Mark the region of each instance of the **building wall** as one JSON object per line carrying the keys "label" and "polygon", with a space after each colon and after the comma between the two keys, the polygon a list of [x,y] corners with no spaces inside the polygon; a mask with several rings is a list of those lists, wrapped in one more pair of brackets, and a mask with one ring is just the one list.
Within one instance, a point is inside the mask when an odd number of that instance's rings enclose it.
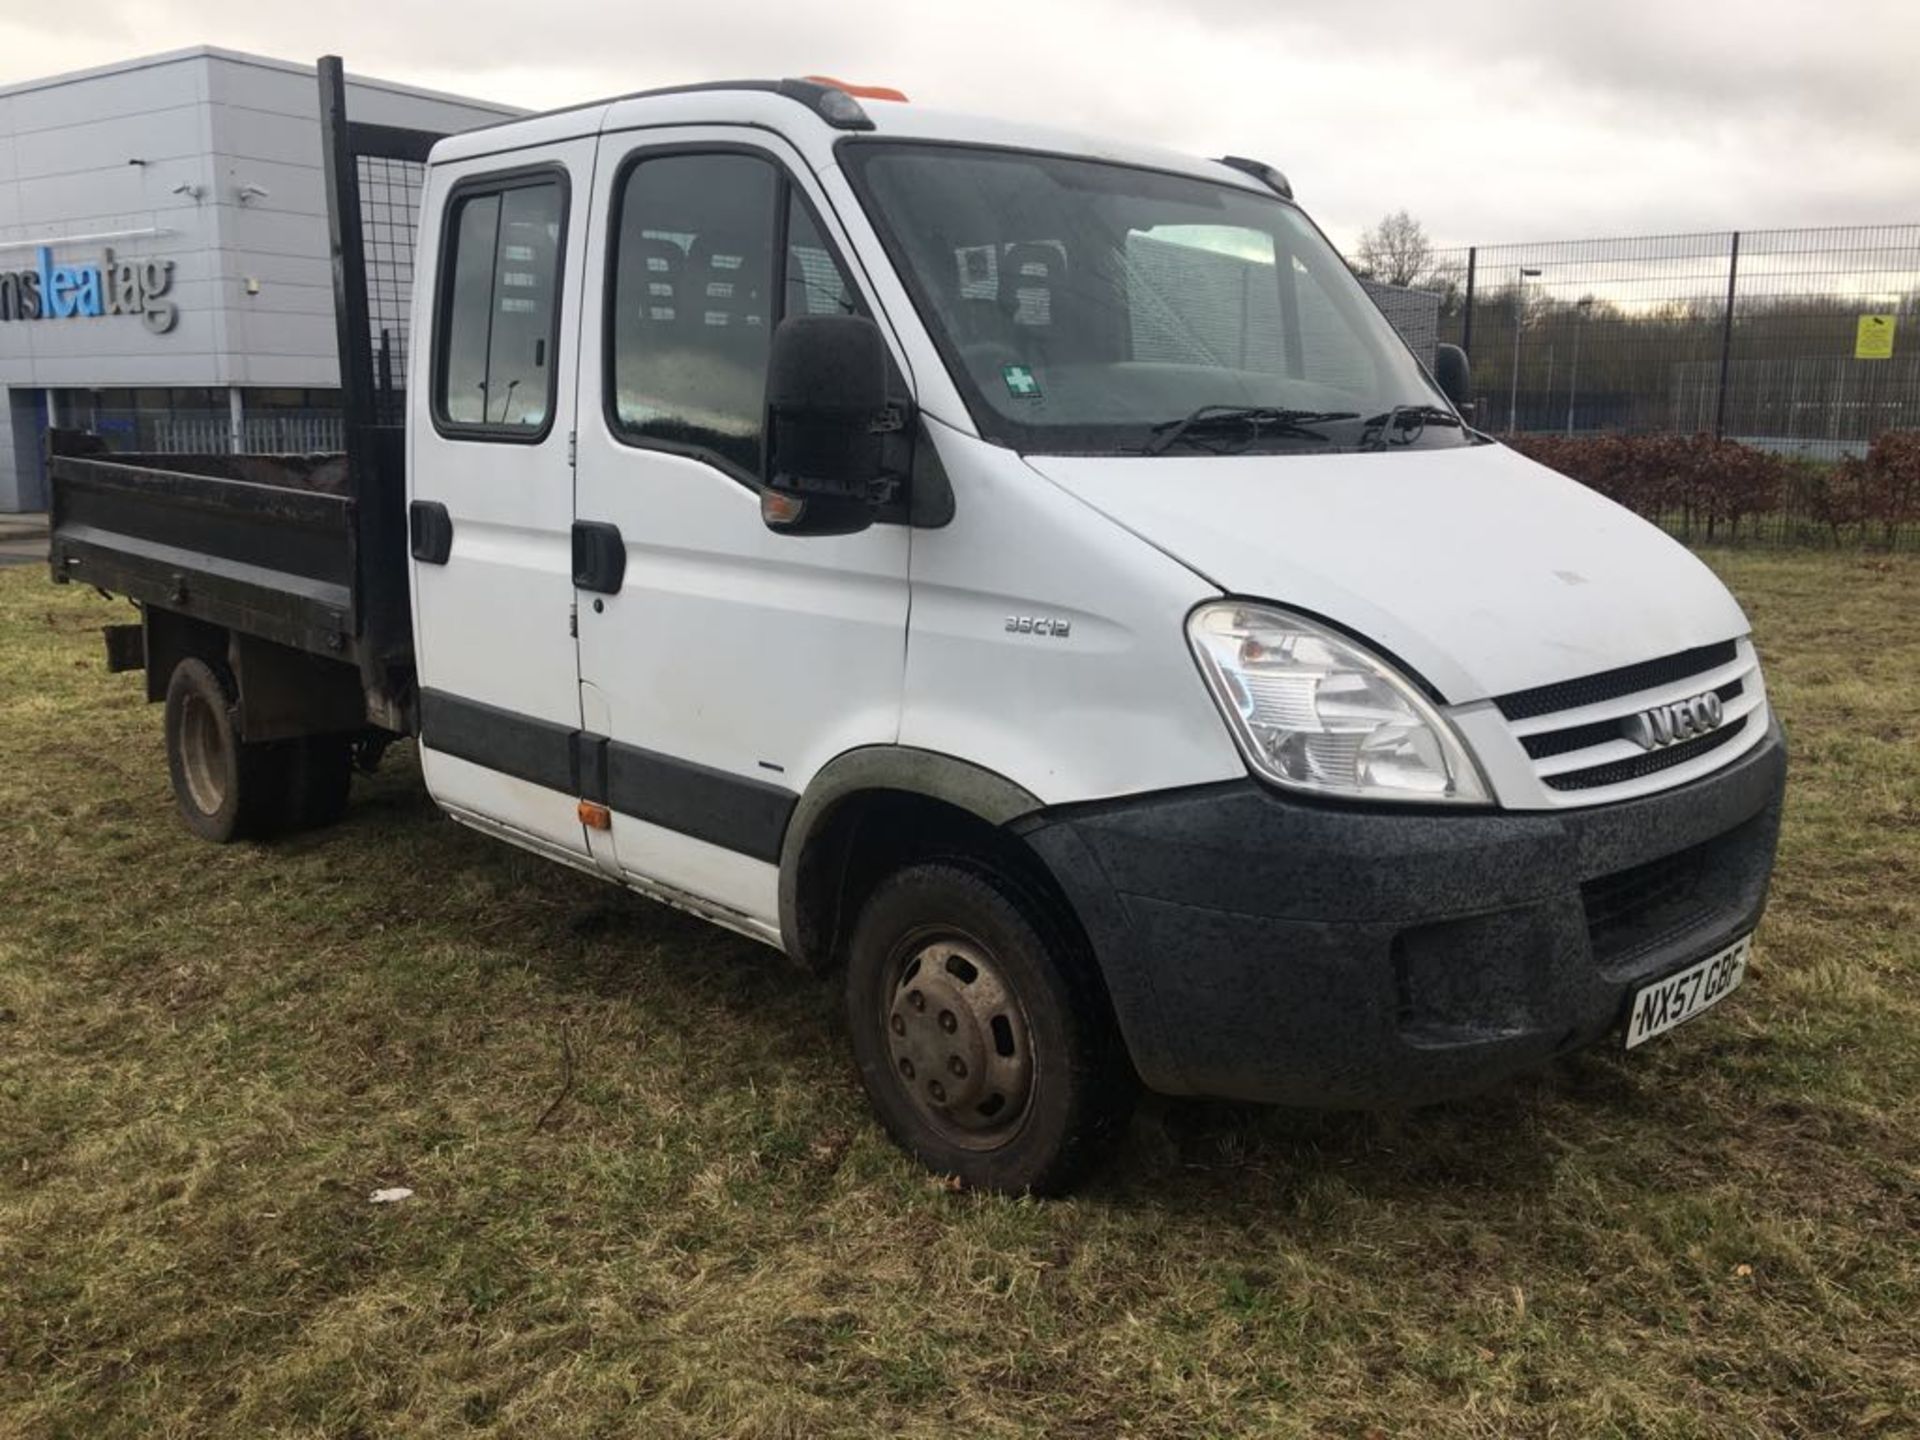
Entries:
{"label": "building wall", "polygon": [[[225,63],[210,66],[211,148],[222,212],[214,268],[225,286],[228,385],[336,385],[338,377],[324,176],[321,159],[315,78],[311,67]],[[443,132],[473,128],[519,112],[349,78],[347,110],[355,120]],[[240,185],[262,186],[270,194],[240,203]],[[248,278],[258,281],[258,294],[247,294]]]}
{"label": "building wall", "polygon": [[[1134,296],[1133,339],[1137,357],[1181,362],[1241,364],[1274,371],[1282,369],[1282,316],[1272,266],[1208,248],[1135,235],[1128,244],[1128,261],[1144,279],[1154,282]],[[1429,368],[1434,364],[1440,297],[1362,279],[1361,284],[1403,341]],[[1307,276],[1297,284],[1301,326],[1309,356],[1325,356],[1326,346],[1315,339],[1344,328],[1324,290]],[[1155,284],[1164,293],[1183,297],[1179,313],[1151,308]],[[1356,371],[1350,382],[1364,386],[1366,377]],[[1319,379],[1332,378],[1319,359]]]}
{"label": "building wall", "polygon": [[168,335],[151,335],[136,315],[0,323],[0,383],[15,385],[223,383],[218,360],[223,332],[219,280],[214,269],[216,209],[170,193],[173,186],[202,180],[208,146],[207,61],[203,56],[180,56],[134,67],[0,92],[0,246],[0,269],[31,269],[38,241],[72,236],[117,235],[121,238],[52,245],[55,262],[97,261],[106,246],[124,258],[166,258],[175,264],[169,297],[179,306],[178,322]]}
{"label": "building wall", "polygon": [[[12,390],[172,386],[333,386],[338,384],[316,82],[313,67],[202,47],[0,89],[0,272],[34,269],[40,241],[49,241],[54,263],[99,263],[108,247],[119,260],[171,260],[176,324],[165,334],[153,333],[137,314],[0,322],[0,385]],[[467,129],[519,113],[508,108],[350,77],[347,108],[355,119],[436,131]],[[31,486],[16,457],[17,436],[0,435],[0,510],[22,508]],[[6,427],[18,432],[18,412],[8,403]]]}
{"label": "building wall", "polygon": [[0,513],[42,510],[46,508],[45,467],[40,441],[44,403],[37,392],[22,390],[6,391],[7,403],[0,407]]}
{"label": "building wall", "polygon": [[1417,357],[1430,369],[1434,366],[1438,342],[1441,298],[1438,294],[1384,284],[1363,278],[1360,282],[1382,313]]}

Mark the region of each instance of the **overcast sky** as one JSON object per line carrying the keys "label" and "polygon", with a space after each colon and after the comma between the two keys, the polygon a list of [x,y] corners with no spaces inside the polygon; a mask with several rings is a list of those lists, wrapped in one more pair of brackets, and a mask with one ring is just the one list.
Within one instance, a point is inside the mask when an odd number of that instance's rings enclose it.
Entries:
{"label": "overcast sky", "polygon": [[202,42],[300,60],[337,50],[355,72],[542,108],[659,84],[714,78],[822,73],[901,87],[919,103],[1048,121],[1203,153],[1256,155],[1289,172],[1299,196],[1344,247],[1384,212],[1404,205],[1444,244],[1713,229],[1920,220],[1920,0],[1558,0],[1370,0],[1366,4],[1280,0],[978,0],[950,3],[701,0],[697,3],[570,0],[138,0],[84,5],[12,5],[0,20],[0,84]]}

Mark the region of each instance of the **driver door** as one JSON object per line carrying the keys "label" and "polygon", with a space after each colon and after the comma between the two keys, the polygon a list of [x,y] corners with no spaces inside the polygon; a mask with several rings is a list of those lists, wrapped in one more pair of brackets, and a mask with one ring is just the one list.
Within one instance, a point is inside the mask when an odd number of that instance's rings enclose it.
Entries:
{"label": "driver door", "polygon": [[575,519],[612,564],[580,588],[578,634],[582,713],[588,735],[606,737],[604,780],[612,830],[594,838],[597,857],[634,881],[694,897],[760,933],[778,933],[777,864],[788,815],[813,774],[843,750],[897,739],[905,658],[909,545],[905,526],[884,523],[850,536],[780,536],[761,522],[759,492],[765,476],[765,382],[772,330],[785,315],[862,310],[829,209],[799,156],[766,132],[714,128],[604,136],[597,172],[581,373],[600,403],[581,405]]}

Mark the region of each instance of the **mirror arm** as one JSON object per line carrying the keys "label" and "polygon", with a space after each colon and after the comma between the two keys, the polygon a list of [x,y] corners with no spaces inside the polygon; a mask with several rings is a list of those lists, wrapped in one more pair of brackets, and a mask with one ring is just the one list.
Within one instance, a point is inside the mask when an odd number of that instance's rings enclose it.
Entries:
{"label": "mirror arm", "polygon": [[891,395],[886,407],[868,429],[880,438],[880,470],[873,487],[876,506],[894,505],[908,487],[917,463],[917,455],[922,446],[918,441],[911,400]]}
{"label": "mirror arm", "polygon": [[930,434],[923,420],[916,423],[909,434],[911,452],[906,504],[908,525],[917,528],[942,528],[953,520],[956,510],[955,498],[949,478]]}

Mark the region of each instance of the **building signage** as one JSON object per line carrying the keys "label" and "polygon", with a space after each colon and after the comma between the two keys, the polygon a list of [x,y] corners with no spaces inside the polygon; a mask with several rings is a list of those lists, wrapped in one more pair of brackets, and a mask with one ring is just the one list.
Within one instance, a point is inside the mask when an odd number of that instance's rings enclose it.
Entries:
{"label": "building signage", "polygon": [[148,330],[159,335],[172,330],[177,320],[177,305],[168,297],[173,279],[174,261],[159,259],[120,260],[107,248],[99,263],[55,264],[50,247],[38,248],[35,268],[17,271],[0,270],[0,321],[20,321],[138,314]]}

